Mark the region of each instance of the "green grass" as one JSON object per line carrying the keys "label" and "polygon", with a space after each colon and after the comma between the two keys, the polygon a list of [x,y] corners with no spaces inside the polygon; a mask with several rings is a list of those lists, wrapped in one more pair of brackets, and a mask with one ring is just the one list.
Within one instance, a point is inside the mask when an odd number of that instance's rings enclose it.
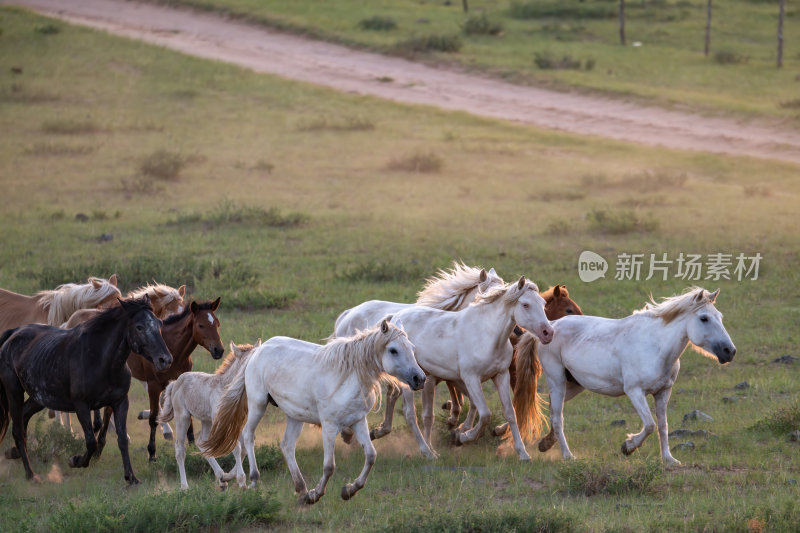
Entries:
{"label": "green grass", "polygon": [[[790,49],[798,37],[796,30],[797,8],[788,7],[784,27],[784,69],[777,69],[777,2],[732,1],[714,5],[710,57],[703,56],[706,2],[701,0],[663,0],[626,3],[626,31],[628,46],[619,45],[616,2],[604,0],[494,0],[470,1],[470,14],[463,14],[460,2],[413,2],[409,0],[384,0],[366,3],[361,0],[344,0],[322,3],[317,0],[150,0],[158,4],[188,6],[344,44],[392,53],[417,53],[429,50],[424,59],[488,73],[514,82],[559,88],[580,88],[663,105],[706,111],[788,118],[788,126],[797,125],[797,111],[779,107],[779,103],[796,97],[800,55]],[[483,31],[465,34],[457,53],[450,49],[440,52],[427,48],[428,36],[450,36],[484,18],[491,23],[474,26],[484,29],[503,27],[500,38]],[[592,61],[592,69],[540,69],[536,63],[535,52],[558,58],[569,57]],[[398,27],[390,31],[364,31],[357,23],[373,16],[395,21]]]}
{"label": "green grass", "polygon": [[[618,254],[761,253],[763,258],[758,281],[699,280],[706,288],[723,288],[717,303],[739,352],[726,367],[687,351],[668,409],[671,430],[681,427],[683,415],[700,408],[715,420],[691,425],[716,436],[695,439],[695,449],[673,453],[683,464],[637,487],[645,466],[660,457],[655,435],[629,459],[619,455],[623,439],[642,425],[629,401],[584,393],[565,405],[566,434],[575,456],[618,476],[631,490],[572,494],[557,447],[544,455],[528,445],[533,461],[521,464],[507,445],[486,434],[469,446],[450,448],[442,414],[437,414],[434,445],[442,457],[433,463],[421,457],[398,410],[392,435],[375,442],[379,457],[363,492],[347,503],[337,496],[342,485],[355,479],[364,464],[360,447],[336,443],[337,468],[325,497],[311,509],[298,509],[285,465],[262,469],[262,491],[216,493],[211,475],[192,473],[189,493],[180,493],[171,444],[157,436],[159,462],[147,462],[147,423],[129,416],[132,464],[143,484],[127,490],[114,438],[99,459],[81,471],[67,468],[66,451],[34,458],[33,468],[46,480],[39,486],[26,482],[20,463],[0,458],[0,531],[61,531],[76,528],[251,530],[267,527],[291,530],[431,529],[457,531],[744,530],[760,523],[768,531],[788,531],[797,527],[800,472],[798,449],[775,424],[794,423],[793,407],[800,399],[800,365],[772,364],[774,358],[797,351],[800,181],[797,166],[756,159],[671,151],[554,132],[338,93],[193,58],[61,23],[59,33],[43,35],[34,29],[51,21],[13,8],[0,8],[0,73],[22,65],[24,81],[0,78],[0,131],[15,133],[0,136],[1,218],[4,234],[0,255],[0,287],[27,293],[93,275],[119,273],[124,290],[152,280],[189,287],[193,299],[221,298],[221,338],[247,344],[281,334],[316,342],[328,336],[340,311],[372,298],[412,302],[424,279],[455,259],[495,269],[508,281],[525,274],[542,286],[564,282],[586,314],[625,317],[649,298],[677,294],[692,282],[678,278],[615,282],[613,261]],[[141,157],[161,149],[192,158],[176,180],[158,181],[158,194],[130,193],[119,185],[136,174]],[[658,223],[651,231],[595,232],[587,213],[630,213]],[[323,473],[320,431],[309,426],[300,440],[297,460],[310,485]],[[577,258],[583,250],[593,250],[611,261],[606,277],[586,285],[577,278]],[[40,127],[47,120],[75,121],[87,115],[103,134],[51,134]],[[376,126],[370,130],[302,129],[320,117],[362,117]],[[432,153],[446,163],[432,173],[389,169],[387,163]],[[283,431],[283,415],[271,407],[258,431],[258,444],[275,445]],[[275,208],[279,221],[295,212],[304,215],[302,224],[266,224],[260,217]],[[35,156],[29,149],[38,145],[94,148]],[[200,348],[193,356],[195,370],[212,371],[217,364]],[[133,414],[148,404],[142,387],[134,382],[130,395]],[[485,386],[495,422],[502,416],[496,393]],[[50,422],[30,422],[40,438]],[[777,429],[751,430],[762,419]],[[732,387],[746,379],[752,386],[742,392]],[[735,70],[752,68],[750,63],[719,68]],[[626,419],[625,428],[609,426],[616,419]]]}

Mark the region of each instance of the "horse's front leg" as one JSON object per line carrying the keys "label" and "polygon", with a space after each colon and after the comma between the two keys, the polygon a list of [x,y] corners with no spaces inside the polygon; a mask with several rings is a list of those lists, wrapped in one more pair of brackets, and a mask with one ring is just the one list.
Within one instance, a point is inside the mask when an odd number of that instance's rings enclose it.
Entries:
{"label": "horse's front leg", "polygon": [[[402,392],[400,388],[392,384],[387,389],[387,395],[386,399],[384,420],[380,426],[370,431],[370,438],[374,440],[387,435],[391,432],[393,424],[393,417],[396,403]],[[347,440],[348,444],[353,435],[353,429],[350,427],[350,436]]]}
{"label": "horse's front leg", "polygon": [[678,466],[682,463],[671,455],[668,438],[667,406],[671,395],[671,387],[662,390],[654,394],[656,415],[662,460],[669,466]]}
{"label": "horse's front leg", "polygon": [[[99,459],[106,443],[106,437],[110,422],[113,412],[111,407],[104,407],[104,412],[99,431],[97,435],[98,446],[94,456]],[[93,430],[96,428],[97,424],[96,418],[99,410],[95,410],[94,415],[95,419],[93,425]]]}
{"label": "horse's front leg", "polygon": [[[555,444],[557,440],[552,423],[551,424],[550,431],[546,436],[539,441],[538,448],[540,452],[546,452]],[[564,403],[572,399],[585,389],[577,384],[566,381],[565,384],[566,390],[565,392]]]}
{"label": "horse's front leg", "polygon": [[[296,460],[296,443],[303,428],[303,422],[287,417],[286,418],[286,426],[280,447],[285,459],[295,486],[295,492],[298,496],[298,503],[310,503],[306,501],[308,492],[306,483],[303,477]],[[243,433],[243,438],[249,454],[249,441]]]}
{"label": "horse's front leg", "polygon": [[477,410],[479,418],[476,425],[468,430],[464,431],[455,431],[453,435],[456,444],[458,445],[473,441],[477,439],[484,427],[490,421],[491,413],[482,390],[480,378],[476,374],[462,375],[462,380],[466,388],[471,403]]}
{"label": "horse's front leg", "polygon": [[[335,469],[335,459],[334,454],[336,437],[339,431],[335,425],[322,421],[322,434],[324,454],[323,475],[315,488],[311,490],[301,499],[301,503],[310,504],[316,503],[325,493],[327,484]],[[362,438],[357,431],[356,434],[360,443]],[[356,431],[356,427],[352,428]]]}
{"label": "horse's front leg", "polygon": [[439,381],[438,379],[433,376],[428,376],[425,382],[422,395],[423,401],[423,435],[427,443],[432,442],[431,438],[434,415],[433,413],[434,407],[436,387]]}
{"label": "horse's front leg", "polygon": [[450,400],[443,405],[446,409],[449,403],[449,409],[450,415],[446,423],[451,427],[458,425],[458,421],[462,410],[463,402],[463,397],[454,384],[448,381],[446,383],[450,397]]}
{"label": "horse's front leg", "polygon": [[499,395],[504,415],[511,432],[514,442],[514,446],[521,460],[527,461],[531,459],[521,438],[514,408],[512,404],[510,388],[510,377],[508,371],[503,371],[492,378]]}
{"label": "horse's front leg", "polygon": [[438,458],[438,454],[433,450],[429,442],[425,440],[419,428],[417,419],[416,410],[414,402],[414,392],[409,387],[403,386],[401,390],[403,398],[403,411],[408,425],[416,439],[420,450],[425,457],[429,459],[434,459]]}
{"label": "horse's front leg", "polygon": [[[564,427],[563,410],[566,392],[566,376],[562,367],[559,374],[552,374],[546,373],[546,379],[550,392],[551,422],[552,429],[551,432],[555,435],[555,439],[558,441],[562,451],[562,457],[565,459],[575,459],[567,444],[564,432]],[[540,443],[539,451],[546,451],[552,444],[543,450]]]}
{"label": "horse's front leg", "polygon": [[129,455],[129,440],[127,434],[126,421],[129,405],[128,397],[125,394],[116,404],[112,405],[114,416],[114,422],[117,435],[118,447],[119,447],[123,464],[125,480],[131,485],[140,483],[133,471]]}
{"label": "horse's front leg", "polygon": [[92,421],[91,411],[86,403],[82,402],[75,402],[74,405],[77,418],[84,432],[87,450],[85,454],[72,456],[69,460],[69,466],[75,468],[81,467],[82,468],[88,467],[91,458],[96,452],[98,448],[97,441],[95,437]]}
{"label": "horse's front leg", "polygon": [[149,456],[149,461],[156,461],[156,447],[155,440],[156,430],[158,426],[157,419],[159,412],[159,396],[161,392],[161,388],[154,383],[148,385],[148,393],[150,405],[150,413],[148,418],[150,429],[150,434],[147,448]]}
{"label": "horse's front leg", "polygon": [[352,426],[357,439],[362,446],[365,454],[365,464],[358,478],[351,484],[346,484],[343,488],[341,494],[342,499],[348,500],[364,487],[367,478],[376,460],[377,454],[369,436],[366,418]]}
{"label": "horse's front leg", "polygon": [[623,442],[621,449],[623,454],[629,455],[641,446],[646,438],[657,428],[651,412],[644,392],[639,388],[634,388],[625,391],[644,424],[642,431],[637,434],[629,434],[627,440]]}

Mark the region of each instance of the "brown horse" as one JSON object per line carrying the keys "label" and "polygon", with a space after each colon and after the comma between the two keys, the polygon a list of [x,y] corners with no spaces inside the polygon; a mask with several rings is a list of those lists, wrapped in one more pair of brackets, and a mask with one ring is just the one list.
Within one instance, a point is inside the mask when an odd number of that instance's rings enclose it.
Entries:
{"label": "brown horse", "polygon": [[117,298],[121,298],[121,294],[117,287],[117,277],[113,274],[108,280],[91,276],[86,284],[63,284],[52,290],[41,291],[32,297],[0,289],[0,332],[27,324],[40,323],[58,327],[79,309],[104,307],[117,304]]}
{"label": "brown horse", "polygon": [[[169,315],[183,311],[183,298],[185,295],[185,285],[182,285],[177,289],[163,284],[156,283],[152,284],[148,284],[128,293],[126,298],[139,298],[146,294],[148,295],[155,315],[161,319],[165,318]],[[93,309],[81,309],[71,314],[67,321],[59,325],[66,330],[86,321],[97,314],[99,310]]]}
{"label": "brown horse", "polygon": [[[537,357],[533,356],[537,347],[534,336],[522,328],[516,326],[510,338],[511,343],[514,348],[514,353],[509,370],[511,387],[514,392],[514,397],[513,401],[518,420],[521,435],[524,440],[529,440],[533,432],[533,427],[527,412],[528,403],[524,400],[535,391],[541,371]],[[545,301],[545,313],[548,319],[553,321],[571,314],[583,314],[581,308],[570,297],[565,285],[554,285],[541,294]],[[453,426],[457,425],[463,404],[463,396],[449,381],[447,385],[452,399],[445,403],[442,407],[450,410],[449,425]],[[505,434],[509,425],[505,423],[495,428],[494,433],[499,436]],[[470,408],[467,418],[467,424],[471,426],[476,412]],[[528,367],[524,367],[518,363],[522,359],[531,363]],[[523,379],[517,380],[517,371],[521,371]],[[520,358],[520,353],[524,353],[528,357]]]}
{"label": "brown horse", "polygon": [[[199,345],[209,351],[214,359],[220,359],[224,354],[224,349],[219,336],[219,321],[214,313],[220,305],[220,297],[213,301],[193,302],[180,314],[170,316],[163,321],[162,335],[169,350],[173,357],[173,363],[167,370],[157,371],[151,362],[136,353],[131,353],[127,362],[133,377],[147,384],[150,407],[148,418],[151,430],[148,448],[149,458],[152,462],[156,457],[155,435],[159,410],[159,397],[168,384],[182,374],[191,371],[193,366],[191,355],[195,348]],[[190,442],[194,440],[192,432],[189,438]]]}

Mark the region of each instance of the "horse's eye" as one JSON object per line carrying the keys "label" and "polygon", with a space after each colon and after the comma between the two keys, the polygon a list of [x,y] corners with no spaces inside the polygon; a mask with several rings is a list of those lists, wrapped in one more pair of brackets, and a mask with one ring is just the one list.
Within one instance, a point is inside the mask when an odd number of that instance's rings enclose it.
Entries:
{"label": "horse's eye", "polygon": [[529,309],[530,307],[531,306],[527,303],[523,303],[522,307],[525,309]]}
{"label": "horse's eye", "polygon": [[574,314],[574,312],[571,308],[567,308],[566,311],[567,314]]}
{"label": "horse's eye", "polygon": [[200,329],[204,329],[204,325],[203,324],[199,324],[198,326]]}
{"label": "horse's eye", "polygon": [[394,356],[398,355],[398,353],[396,349],[394,348],[390,348],[389,353]]}
{"label": "horse's eye", "polygon": [[707,316],[701,316],[700,319],[701,322],[705,323],[709,320]]}
{"label": "horse's eye", "polygon": [[144,326],[140,324],[136,325],[136,330],[142,332],[140,331],[144,331]]}

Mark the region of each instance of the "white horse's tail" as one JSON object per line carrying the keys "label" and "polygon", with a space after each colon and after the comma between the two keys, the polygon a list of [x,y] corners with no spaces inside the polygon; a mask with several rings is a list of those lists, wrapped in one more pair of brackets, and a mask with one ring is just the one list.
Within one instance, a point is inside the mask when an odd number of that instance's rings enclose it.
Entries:
{"label": "white horse's tail", "polygon": [[323,340],[327,343],[333,339],[337,338],[337,332],[339,329],[340,325],[352,311],[352,307],[342,312],[337,318],[335,322],[334,330],[332,334]]}
{"label": "white horse's tail", "polygon": [[172,393],[176,385],[176,381],[172,381],[168,385],[166,389],[162,392],[160,400],[160,409],[157,421],[160,424],[165,424],[174,419],[174,413],[172,399]]}
{"label": "white horse's tail", "polygon": [[220,457],[231,453],[237,444],[240,434],[247,420],[248,412],[248,403],[245,384],[246,372],[248,364],[243,364],[236,375],[226,388],[217,405],[217,412],[214,418],[209,438],[205,441],[197,443],[204,457]]}
{"label": "white horse's tail", "polygon": [[516,384],[514,392],[513,403],[521,438],[528,442],[540,435],[543,426],[546,422],[543,413],[544,402],[537,392],[538,379],[542,373],[542,369],[538,355],[539,340],[529,332],[525,332],[520,338],[515,348],[516,352]]}

